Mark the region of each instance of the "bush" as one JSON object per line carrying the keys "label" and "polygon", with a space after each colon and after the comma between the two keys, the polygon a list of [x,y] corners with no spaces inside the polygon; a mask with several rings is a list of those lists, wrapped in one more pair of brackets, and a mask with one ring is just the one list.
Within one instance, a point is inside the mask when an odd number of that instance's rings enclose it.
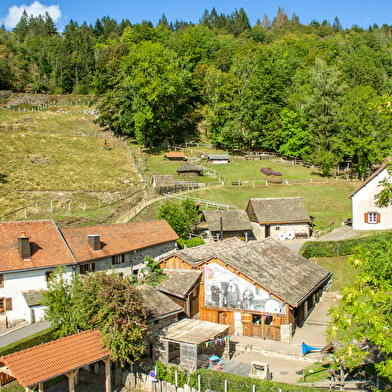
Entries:
{"label": "bush", "polygon": [[205,241],[199,237],[194,237],[194,238],[187,240],[186,243],[187,248],[189,248],[205,244]]}
{"label": "bush", "polygon": [[372,241],[372,237],[365,237],[363,238],[342,240],[342,241],[323,241],[318,242],[314,241],[309,241],[305,243],[300,249],[299,253],[306,258],[317,257],[334,257],[345,256],[350,255],[354,253],[354,249],[358,246],[365,246]]}

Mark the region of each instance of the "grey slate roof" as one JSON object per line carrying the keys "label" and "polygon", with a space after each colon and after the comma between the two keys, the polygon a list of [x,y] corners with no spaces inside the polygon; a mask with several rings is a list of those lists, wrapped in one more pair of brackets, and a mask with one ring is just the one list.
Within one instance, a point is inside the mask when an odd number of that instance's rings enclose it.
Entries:
{"label": "grey slate roof", "polygon": [[211,160],[229,160],[229,155],[227,154],[208,154],[208,159]]}
{"label": "grey slate roof", "polygon": [[178,297],[185,298],[189,293],[194,286],[201,275],[203,271],[185,270],[175,270],[165,269],[164,272],[169,277],[155,287],[158,289],[158,290]]}
{"label": "grey slate roof", "polygon": [[44,289],[36,289],[38,290],[34,290],[22,291],[22,294],[25,299],[27,304],[29,307],[34,306],[40,305],[43,300],[43,295]]}
{"label": "grey slate roof", "polygon": [[203,215],[208,225],[209,231],[220,231],[220,216],[222,219],[223,231],[240,231],[252,230],[252,226],[246,211],[242,210],[228,210],[224,211],[204,211]]}
{"label": "grey slate roof", "polygon": [[138,290],[142,291],[143,295],[143,302],[147,309],[148,315],[148,320],[159,318],[163,318],[172,314],[177,314],[182,312],[183,308],[168,297],[164,294],[159,291],[155,288],[151,286],[146,285],[137,286]]}
{"label": "grey slate roof", "polygon": [[304,206],[300,198],[301,197],[288,197],[286,198],[253,198],[249,200],[248,205],[252,204],[256,217],[259,223],[280,223],[311,222],[311,219]]}
{"label": "grey slate roof", "polygon": [[217,253],[218,258],[240,271],[269,291],[284,301],[296,307],[321,283],[332,275],[329,271],[319,266],[271,238],[265,240],[246,243],[239,247],[233,249],[221,251]]}
{"label": "grey slate roof", "polygon": [[[216,254],[220,250],[224,250],[233,249],[245,243],[236,237],[232,238],[219,242],[215,242],[190,248],[181,250],[173,254],[180,257],[184,260],[191,263],[195,263],[203,261],[208,258]],[[172,253],[169,257],[173,256]]]}
{"label": "grey slate roof", "polygon": [[183,164],[183,165],[176,169],[176,172],[202,172],[203,170],[203,168],[202,167],[191,162],[187,162]]}

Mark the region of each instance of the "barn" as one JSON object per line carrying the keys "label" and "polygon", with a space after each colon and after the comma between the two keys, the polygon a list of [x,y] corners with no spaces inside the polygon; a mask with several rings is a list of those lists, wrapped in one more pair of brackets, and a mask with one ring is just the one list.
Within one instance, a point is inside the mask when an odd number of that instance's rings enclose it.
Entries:
{"label": "barn", "polygon": [[199,293],[199,320],[229,325],[229,332],[261,337],[285,342],[289,342],[297,326],[301,326],[329,284],[332,274],[326,270],[270,238],[260,241],[244,242],[235,237],[227,240],[178,251],[168,256],[159,263],[165,269],[202,271]]}

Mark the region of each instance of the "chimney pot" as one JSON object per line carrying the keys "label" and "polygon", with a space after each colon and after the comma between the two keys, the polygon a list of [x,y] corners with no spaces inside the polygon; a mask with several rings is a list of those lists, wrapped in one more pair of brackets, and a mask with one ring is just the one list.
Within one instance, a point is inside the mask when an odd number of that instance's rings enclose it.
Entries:
{"label": "chimney pot", "polygon": [[101,250],[101,246],[100,235],[88,235],[88,243],[94,251]]}
{"label": "chimney pot", "polygon": [[30,259],[31,255],[30,243],[29,241],[30,237],[26,236],[26,232],[24,231],[22,231],[21,236],[18,236],[18,248],[20,255],[22,259]]}

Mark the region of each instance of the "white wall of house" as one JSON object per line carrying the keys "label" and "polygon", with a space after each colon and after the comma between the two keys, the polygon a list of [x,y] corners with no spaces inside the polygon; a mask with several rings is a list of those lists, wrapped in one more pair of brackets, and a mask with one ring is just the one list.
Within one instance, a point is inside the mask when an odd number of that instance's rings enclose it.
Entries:
{"label": "white wall of house", "polygon": [[[383,230],[392,228],[392,207],[382,208],[375,207],[375,201],[374,197],[383,189],[378,183],[389,176],[387,170],[384,169],[375,177],[356,193],[352,197],[352,227],[356,230]],[[376,214],[379,214],[378,219]]]}
{"label": "white wall of house", "polygon": [[[31,312],[22,293],[24,291],[43,289],[47,289],[46,274],[47,271],[54,271],[55,267],[52,268],[46,268],[22,271],[3,273],[4,278],[3,287],[0,288],[0,298],[12,298],[12,309],[2,313],[0,316],[0,320],[5,320],[5,316],[10,321],[18,319],[23,319],[31,323]],[[36,311],[35,321],[38,321],[43,315],[42,307]],[[72,273],[72,266],[66,266],[66,274],[70,277]]]}

